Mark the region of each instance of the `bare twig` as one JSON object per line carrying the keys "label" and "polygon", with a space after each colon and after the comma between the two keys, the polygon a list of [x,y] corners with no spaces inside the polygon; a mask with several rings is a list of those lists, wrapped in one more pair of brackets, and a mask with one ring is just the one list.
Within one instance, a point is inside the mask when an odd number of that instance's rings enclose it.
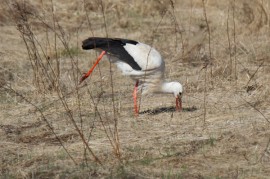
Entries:
{"label": "bare twig", "polygon": [[83,2],[85,14],[87,21],[89,29],[92,35],[93,36],[94,36],[94,32],[93,31],[91,22],[89,18],[89,14],[87,9],[86,8],[86,4],[87,6],[86,1],[87,0],[83,0]]}
{"label": "bare twig", "polygon": [[231,83],[232,75],[232,64],[233,66],[232,62],[232,58],[231,45],[230,35],[229,22],[230,5],[230,3],[228,8],[227,23],[227,34],[229,49],[229,57],[230,61],[229,62],[230,66],[229,64],[230,72],[230,81]]}
{"label": "bare twig", "polygon": [[170,0],[170,2],[172,9],[172,13],[169,13],[173,15],[172,16],[175,28],[176,42],[177,45],[177,33],[181,34],[180,35],[182,48],[182,58],[184,57],[185,51],[183,36],[182,32],[180,28],[180,26],[176,18],[175,13],[175,9],[173,0]]}
{"label": "bare twig", "polygon": [[236,43],[236,30],[235,15],[235,0],[233,0],[233,32],[234,48],[234,74],[235,72],[234,76],[236,85],[237,87],[237,58]]}
{"label": "bare twig", "polygon": [[205,125],[206,119],[207,110],[206,108],[207,100],[206,95],[207,97],[207,66],[206,64],[204,71],[204,85],[203,100],[203,110],[204,108],[203,113],[203,119]]}
{"label": "bare twig", "polygon": [[211,43],[211,31],[208,20],[206,7],[205,4],[205,0],[202,0],[203,6],[203,11],[206,24],[207,28],[208,36],[208,41],[209,57],[211,69],[210,72],[212,78],[213,73],[212,70],[213,61],[212,63],[212,58]]}
{"label": "bare twig", "polygon": [[[115,143],[115,147],[114,149],[116,155],[119,160],[121,156],[120,149],[120,144],[118,128],[118,117],[116,115],[116,111],[114,95],[113,75],[112,72],[112,65],[110,61],[110,83],[112,95],[112,103],[113,111],[114,129],[113,138]],[[103,2],[104,1],[100,0],[100,3],[102,11],[104,25],[105,27],[106,37],[108,37],[108,32],[106,20],[105,11],[104,7]],[[113,144],[112,147],[114,146]],[[109,43],[107,44],[109,45]],[[109,48],[111,47],[107,47]]]}
{"label": "bare twig", "polygon": [[[152,37],[151,42],[150,44],[151,48],[148,53],[147,57],[146,70],[148,66],[149,56],[151,51],[153,47],[155,36],[155,35],[165,16],[168,11],[166,8],[162,13],[161,18],[159,22],[156,27],[152,30],[152,35],[153,33]],[[144,83],[146,79],[147,72],[145,70],[144,79],[143,77],[142,83]],[[142,97],[141,99],[140,97],[139,104],[139,109],[140,111],[141,103]],[[143,91],[143,87],[142,87],[139,92],[140,92],[140,96],[141,95]]]}
{"label": "bare twig", "polygon": [[240,96],[242,99],[243,100],[251,107],[256,111],[261,114],[262,117],[269,123],[270,123],[270,121],[259,109],[254,106],[256,105],[253,105],[253,104],[249,102],[241,96]]}
{"label": "bare twig", "polygon": [[[19,29],[18,30],[20,31],[29,55],[29,59],[33,62],[32,64],[34,73],[36,69],[36,75],[37,83],[39,86],[39,80],[42,80],[43,87],[45,92],[46,82],[49,82],[57,93],[59,99],[75,129],[79,135],[83,143],[94,159],[97,163],[102,164],[98,157],[94,153],[90,147],[88,142],[85,138],[84,135],[76,123],[72,112],[70,109],[68,104],[59,85],[60,69],[60,65],[59,60],[56,55],[56,73],[51,63],[49,59],[48,59],[45,51],[42,45],[34,33],[30,26],[28,18],[31,15],[32,18],[34,18],[43,24],[46,28],[51,30],[54,34],[54,40],[55,52],[57,55],[57,49],[56,42],[57,38],[62,43],[68,54],[71,59],[73,79],[78,79],[78,73],[75,73],[76,70],[79,71],[78,66],[72,55],[70,51],[69,45],[66,38],[66,35],[63,29],[55,18],[53,8],[53,0],[51,0],[52,9],[53,17],[53,23],[54,21],[53,27],[46,23],[43,17],[42,17],[37,14],[25,12],[23,8],[19,3],[15,3],[16,7],[18,11],[21,16],[19,20],[17,21]],[[44,63],[44,58],[47,63],[49,68],[46,67]],[[77,80],[73,80],[75,81],[75,86],[77,86]],[[79,100],[78,91],[77,92],[78,101]],[[80,105],[79,106],[79,110],[81,110]],[[43,53],[43,58],[41,57]],[[78,90],[77,88],[74,90]]]}
{"label": "bare twig", "polygon": [[260,65],[259,65],[254,73],[250,76],[249,80],[246,85],[246,88],[250,82],[255,76],[256,74],[263,65],[265,60],[263,60]]}
{"label": "bare twig", "polygon": [[60,61],[58,57],[57,44],[57,40],[56,25],[56,19],[54,9],[54,5],[53,0],[51,0],[51,8],[53,23],[54,39],[54,50],[55,54],[56,66],[56,79],[55,77],[56,81],[55,80],[56,84],[54,84],[54,87],[59,84],[60,72]]}
{"label": "bare twig", "polygon": [[78,165],[74,158],[72,156],[68,151],[66,147],[65,147],[63,142],[62,141],[55,132],[49,121],[47,119],[40,108],[29,100],[24,96],[10,87],[1,87],[4,89],[8,91],[10,91],[21,98],[26,102],[34,107],[35,107],[36,110],[39,111],[40,114],[43,120],[47,125],[50,130],[56,138],[65,151],[74,163],[76,165]]}
{"label": "bare twig", "polygon": [[262,154],[261,155],[260,159],[258,160],[262,162],[263,158],[266,153],[268,153],[268,157],[270,157],[269,155],[270,153],[269,149],[270,151],[269,145],[270,147],[270,136],[268,140],[268,141],[264,150]]}

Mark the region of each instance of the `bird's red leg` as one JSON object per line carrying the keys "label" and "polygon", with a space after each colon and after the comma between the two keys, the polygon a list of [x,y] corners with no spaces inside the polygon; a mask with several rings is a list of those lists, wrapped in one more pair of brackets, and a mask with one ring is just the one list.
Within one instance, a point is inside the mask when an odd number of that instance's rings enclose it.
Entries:
{"label": "bird's red leg", "polygon": [[99,62],[105,54],[107,52],[103,51],[102,52],[97,59],[95,63],[88,72],[83,75],[80,80],[79,84],[83,82],[89,75],[90,77],[90,75]]}
{"label": "bird's red leg", "polygon": [[181,96],[177,96],[176,99],[176,111],[182,111],[182,101]]}
{"label": "bird's red leg", "polygon": [[138,112],[137,99],[137,95],[138,85],[139,81],[137,80],[135,85],[133,93],[134,107],[135,116],[138,116],[139,110]]}

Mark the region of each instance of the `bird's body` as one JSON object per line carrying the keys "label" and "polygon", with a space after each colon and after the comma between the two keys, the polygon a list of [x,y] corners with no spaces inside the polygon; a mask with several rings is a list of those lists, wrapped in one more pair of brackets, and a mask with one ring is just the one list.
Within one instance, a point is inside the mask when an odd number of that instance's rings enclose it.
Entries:
{"label": "bird's body", "polygon": [[[123,74],[131,77],[136,83],[133,95],[135,99],[138,88],[141,89],[143,94],[150,92],[155,93],[172,93],[175,97],[180,99],[179,95],[181,95],[182,91],[182,85],[177,82],[168,82],[164,81],[165,64],[159,52],[155,49],[149,45],[132,40],[123,39],[115,38],[109,38],[91,37],[83,41],[82,48],[86,50],[91,49],[100,50],[104,52],[108,57],[111,62],[116,64]],[[101,55],[99,60],[101,59],[103,55]],[[83,77],[82,81],[83,80],[87,77]]]}

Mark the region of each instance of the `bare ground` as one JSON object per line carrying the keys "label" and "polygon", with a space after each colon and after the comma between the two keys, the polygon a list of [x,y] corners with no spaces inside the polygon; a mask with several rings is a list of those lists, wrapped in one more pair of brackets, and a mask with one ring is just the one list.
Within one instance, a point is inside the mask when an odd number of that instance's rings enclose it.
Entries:
{"label": "bare ground", "polygon": [[[0,177],[5,178],[175,178],[267,178],[270,172],[269,85],[270,80],[269,69],[270,2],[254,0],[248,2],[244,0],[230,1],[205,1],[205,10],[202,1],[196,0],[156,1],[104,1],[102,7],[99,1],[48,1],[26,1],[13,4],[4,0],[0,7],[0,83],[1,87],[0,94]],[[80,49],[81,41],[92,35],[127,38],[133,39],[150,44],[160,51],[166,61],[166,79],[179,81],[184,85],[183,112],[177,113],[173,109],[174,99],[169,95],[150,95],[141,97],[139,117],[133,117],[132,94],[133,82],[127,77],[123,77],[116,67],[110,65],[108,61],[103,60],[94,74],[76,90],[78,80],[83,71],[88,70],[97,54],[93,52],[86,53]],[[28,53],[34,51],[32,45],[28,51],[22,38],[26,33],[25,22],[29,23],[30,30],[34,35],[37,49],[35,58],[44,64],[40,71],[30,64],[34,58]],[[54,75],[57,59],[60,63],[59,83],[55,87],[50,77]],[[101,163],[96,162],[79,134],[83,134],[85,140],[93,153]],[[47,66],[53,65],[54,71]],[[39,72],[35,78],[35,70]]]}

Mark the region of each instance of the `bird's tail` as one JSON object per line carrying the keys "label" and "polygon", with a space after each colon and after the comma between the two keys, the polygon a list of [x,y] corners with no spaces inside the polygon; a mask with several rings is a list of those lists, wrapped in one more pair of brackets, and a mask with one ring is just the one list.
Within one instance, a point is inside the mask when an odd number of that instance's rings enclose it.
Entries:
{"label": "bird's tail", "polygon": [[85,50],[93,49],[97,48],[101,48],[102,50],[102,47],[108,46],[109,40],[111,40],[107,38],[95,37],[91,37],[87,39],[82,42],[82,48]]}
{"label": "bird's tail", "polygon": [[98,48],[105,50],[107,50],[111,48],[117,48],[122,47],[128,43],[136,45],[139,42],[137,42],[133,40],[124,39],[116,38],[112,38],[94,37],[89,37],[89,38],[83,41],[82,44],[82,48],[85,50],[93,49]]}

